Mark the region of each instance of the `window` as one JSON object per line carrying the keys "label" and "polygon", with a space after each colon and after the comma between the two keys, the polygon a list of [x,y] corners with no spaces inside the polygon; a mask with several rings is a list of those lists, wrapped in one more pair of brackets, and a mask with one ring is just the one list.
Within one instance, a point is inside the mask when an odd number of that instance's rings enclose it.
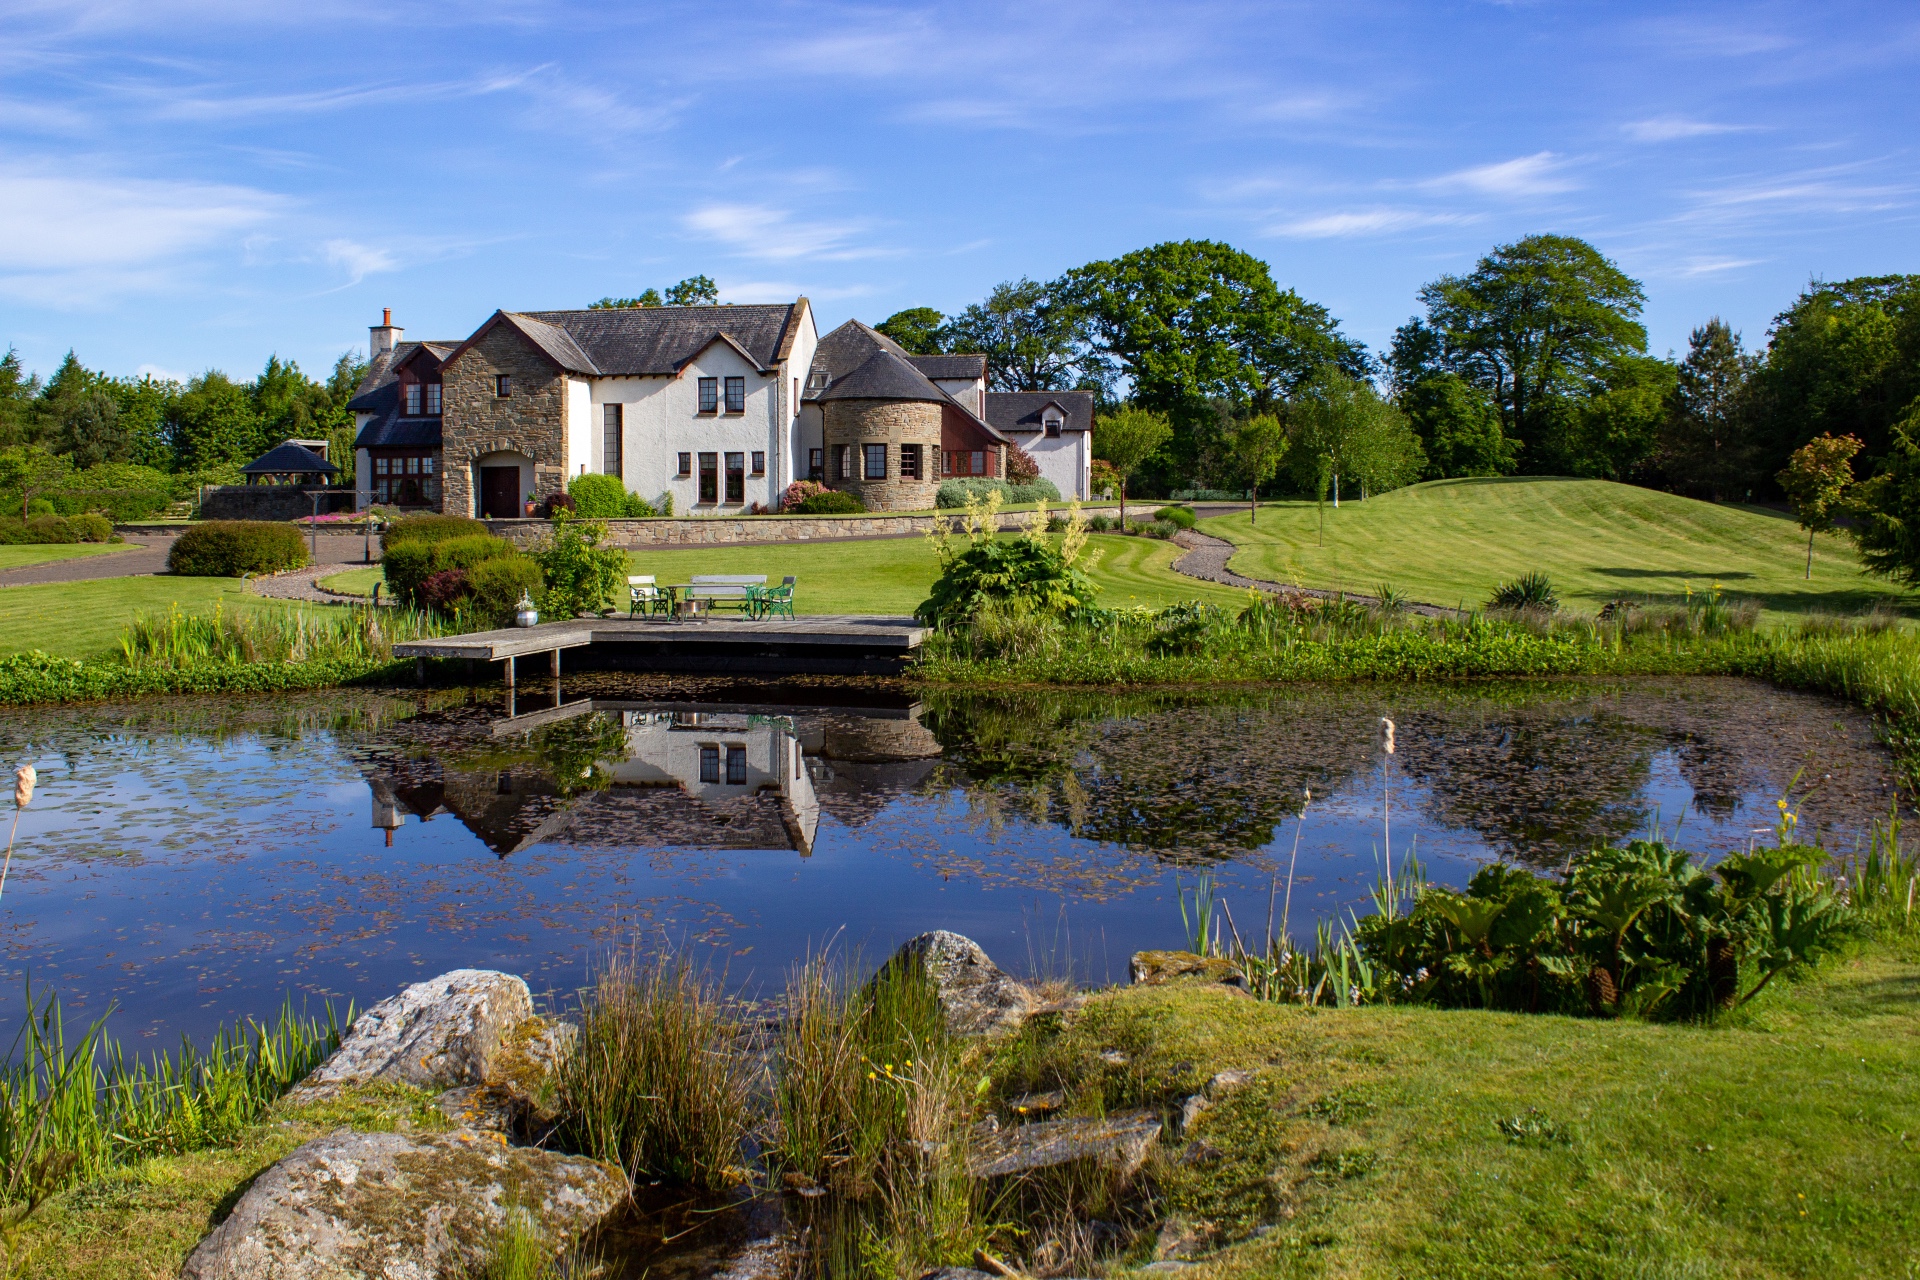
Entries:
{"label": "window", "polygon": [[751,455],[751,471],[753,475],[760,476],[766,473],[765,459],[765,453],[761,451],[754,451]]}
{"label": "window", "polygon": [[700,468],[698,494],[698,502],[712,504],[718,501],[718,467],[719,457],[718,453],[704,452],[699,455]]}
{"label": "window", "polygon": [[417,457],[409,457],[405,459],[405,473],[409,475],[418,475],[420,459]]}
{"label": "window", "polygon": [[410,416],[420,416],[422,403],[422,386],[417,383],[408,383],[405,388],[405,415]]}
{"label": "window", "polygon": [[1045,435],[1050,438],[1058,438],[1061,434],[1063,423],[1061,416],[1057,413],[1048,413],[1044,418]]}
{"label": "window", "polygon": [[720,748],[716,746],[701,746],[700,751],[700,782],[705,783],[720,783]]}
{"label": "window", "polygon": [[902,480],[918,480],[922,478],[921,466],[922,446],[918,444],[902,444],[900,448],[900,462],[899,475]]}
{"label": "window", "polygon": [[887,466],[887,447],[883,444],[867,444],[862,447],[864,458],[864,478],[868,480],[886,479]]}
{"label": "window", "polygon": [[744,746],[731,745],[727,746],[726,764],[726,780],[729,785],[744,785],[747,781],[747,753]]}
{"label": "window", "polygon": [[725,379],[725,404],[727,413],[743,413],[745,409],[745,377],[730,376]]}
{"label": "window", "polygon": [[426,384],[426,413],[431,416],[441,415],[442,409],[442,384],[437,382]]}
{"label": "window", "polygon": [[435,470],[435,461],[433,457],[429,455],[422,458],[421,472],[425,475],[432,475]]}
{"label": "window", "polygon": [[429,506],[437,502],[440,496],[436,475],[438,468],[436,454],[430,450],[393,450],[376,452],[371,459],[372,480],[370,485],[373,501],[408,507]]}
{"label": "window", "polygon": [[496,379],[496,397],[505,398],[511,395],[511,374],[497,374]]}
{"label": "window", "polygon": [[677,475],[681,477],[691,476],[692,471],[692,452],[678,452]]}
{"label": "window", "polygon": [[718,378],[704,377],[698,379],[699,413],[715,413],[718,405]]}
{"label": "window", "polygon": [[987,476],[987,454],[982,450],[973,451],[944,451],[943,458],[946,476]]}
{"label": "window", "polygon": [[736,452],[729,452],[725,454],[726,476],[726,501],[730,503],[744,503],[744,472],[745,454]]}
{"label": "window", "polygon": [[836,479],[847,480],[853,479],[852,446],[848,444],[836,445]]}
{"label": "window", "polygon": [[623,475],[622,442],[623,405],[618,403],[603,405],[604,444],[603,449],[603,469],[606,475],[617,476]]}
{"label": "window", "polygon": [[809,449],[807,479],[817,482],[822,482],[825,478],[825,451],[821,448]]}
{"label": "window", "polygon": [[376,475],[384,475],[388,474],[390,459],[384,456],[375,459],[375,471]]}

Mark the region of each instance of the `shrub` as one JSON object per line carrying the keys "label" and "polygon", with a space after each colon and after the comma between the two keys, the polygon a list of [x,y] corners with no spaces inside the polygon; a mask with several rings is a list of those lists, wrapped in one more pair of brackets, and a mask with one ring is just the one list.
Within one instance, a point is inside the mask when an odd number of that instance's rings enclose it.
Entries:
{"label": "shrub", "polygon": [[1512,610],[1531,610],[1552,611],[1558,608],[1557,596],[1547,575],[1538,571],[1533,571],[1497,587],[1488,601],[1488,608]]}
{"label": "shrub", "polygon": [[299,531],[290,524],[260,521],[211,521],[195,525],[180,535],[169,552],[168,571],[179,576],[211,576],[232,577],[248,574],[274,573],[302,566],[308,562],[308,548]]}
{"label": "shrub", "polygon": [[575,501],[569,494],[562,492],[556,492],[549,495],[540,508],[540,514],[547,518],[551,518],[556,513],[563,510],[572,513],[577,513],[577,505]]}
{"label": "shrub", "polygon": [[650,516],[655,513],[650,503],[627,491],[622,481],[617,476],[588,474],[576,477],[568,484],[568,492],[574,502],[574,511],[583,518],[605,519],[632,516]]}
{"label": "shrub", "polygon": [[983,499],[990,493],[998,493],[1003,503],[1029,503],[1045,500],[1053,503],[1062,500],[1057,485],[1046,479],[1036,479],[1029,483],[1011,484],[1001,480],[981,479],[964,479],[943,481],[936,493],[936,507],[943,509],[957,509],[965,507],[970,496],[977,501]]}
{"label": "shrub", "polygon": [[812,497],[829,492],[826,486],[816,481],[803,479],[794,481],[784,490],[780,505],[782,510],[789,511],[797,509],[799,504]]}
{"label": "shrub", "polygon": [[69,527],[76,531],[81,542],[104,543],[112,540],[114,534],[112,522],[106,516],[93,512],[87,512],[67,518]]}
{"label": "shrub", "polygon": [[1100,589],[1075,564],[1084,545],[1084,530],[1071,528],[1058,542],[1031,528],[1015,539],[996,536],[997,502],[990,496],[984,504],[969,505],[967,535],[961,539],[943,527],[934,542],[943,569],[928,597],[916,610],[916,617],[932,625],[947,626],[968,622],[984,607],[1000,604],[1013,605],[1048,619],[1084,619],[1099,613],[1093,599]]}
{"label": "shrub", "polygon": [[467,570],[459,568],[449,568],[435,571],[427,576],[414,591],[414,597],[420,606],[447,612],[471,594]]}
{"label": "shrub", "polygon": [[481,521],[465,517],[433,514],[423,514],[399,518],[390,523],[382,534],[381,543],[383,552],[405,542],[433,543],[459,537],[489,534],[487,526]]}
{"label": "shrub", "polygon": [[80,542],[105,542],[113,539],[112,525],[99,515],[87,514],[69,518],[53,515],[40,515],[24,521],[17,517],[0,517],[0,544],[68,544]]}
{"label": "shrub", "polygon": [[30,519],[37,516],[53,516],[57,514],[53,501],[45,496],[31,499],[27,506],[27,517]]}
{"label": "shrub", "polygon": [[634,493],[629,493],[625,496],[622,515],[627,518],[651,518],[660,514],[655,505]]}
{"label": "shrub", "polygon": [[800,514],[813,515],[863,514],[867,509],[864,503],[855,494],[837,491],[826,491],[804,498],[793,510]]}
{"label": "shrub", "polygon": [[[516,557],[519,553],[512,543],[486,533],[478,521],[464,521],[459,525],[449,525],[435,532],[456,534],[436,540],[403,541],[389,548],[382,556],[384,576],[389,588],[403,604],[416,607],[446,607],[423,594],[428,578],[449,570],[463,570],[469,582],[477,566],[496,560]],[[477,526],[483,531],[477,534],[465,530]]]}
{"label": "shrub", "polygon": [[1040,474],[1039,464],[1025,449],[1016,442],[1010,442],[1007,448],[1005,464],[1006,479],[1013,486],[1029,484],[1037,480]]}
{"label": "shrub", "polygon": [[1164,506],[1154,513],[1155,520],[1171,523],[1186,531],[1195,528],[1196,516],[1192,509],[1187,506]]}
{"label": "shrub", "polygon": [[613,600],[628,566],[622,550],[598,546],[606,534],[606,527],[598,523],[574,520],[563,513],[554,519],[551,545],[534,556],[545,576],[547,595],[546,609],[556,621],[583,614],[597,614]]}
{"label": "shrub", "polygon": [[1091,531],[1105,533],[1115,528],[1116,523],[1115,519],[1104,514],[1096,514],[1088,521],[1088,526]]}
{"label": "shrub", "polygon": [[470,569],[484,561],[519,554],[514,544],[502,538],[484,534],[449,539],[432,545],[433,569],[438,570],[451,568]]}
{"label": "shrub", "polygon": [[516,555],[485,560],[467,572],[467,584],[471,594],[471,607],[477,621],[492,628],[511,624],[523,591],[533,600],[537,608],[544,609],[546,597],[544,576],[539,564],[530,557]]}
{"label": "shrub", "polygon": [[424,580],[434,572],[433,558],[434,544],[427,541],[407,541],[391,546],[384,551],[381,560],[384,578],[388,588],[402,604],[413,605],[416,600],[416,590]]}

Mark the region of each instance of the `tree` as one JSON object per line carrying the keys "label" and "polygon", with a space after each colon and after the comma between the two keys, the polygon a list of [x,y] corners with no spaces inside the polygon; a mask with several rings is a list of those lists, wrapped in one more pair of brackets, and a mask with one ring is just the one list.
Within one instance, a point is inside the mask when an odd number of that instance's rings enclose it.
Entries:
{"label": "tree", "polygon": [[701,274],[684,279],[666,290],[664,300],[667,307],[683,307],[716,305],[719,300],[717,285],[711,278]]}
{"label": "tree", "polygon": [[1558,411],[1568,420],[1553,436],[1553,470],[1562,474],[1605,477],[1624,482],[1630,480],[1655,453],[1676,381],[1676,367],[1669,361],[1653,357],[1624,355],[1609,363],[1585,398],[1561,400]]}
{"label": "tree", "polygon": [[102,463],[127,461],[129,452],[129,436],[127,425],[122,422],[119,403],[113,394],[105,389],[94,389],[77,398],[65,412],[54,440],[54,450],[70,457],[74,466],[82,469]]}
{"label": "tree", "polygon": [[1091,358],[1130,382],[1131,399],[1142,407],[1169,415],[1176,432],[1168,457],[1175,468],[1190,469],[1218,421],[1209,401],[1222,398],[1240,412],[1269,413],[1320,366],[1332,362],[1356,377],[1369,372],[1364,347],[1342,335],[1327,310],[1275,285],[1266,263],[1226,244],[1207,241],[1167,242],[1072,270],[1053,286],[1058,304],[1071,311]]}
{"label": "tree", "polygon": [[1416,480],[1425,460],[1405,416],[1377,395],[1372,386],[1329,364],[1298,390],[1287,406],[1288,468],[1298,479],[1312,485],[1323,496],[1330,481],[1337,511],[1343,475],[1377,491]]}
{"label": "tree", "polygon": [[1742,413],[1741,393],[1754,362],[1742,352],[1740,337],[1717,315],[1690,334],[1688,354],[1678,368],[1676,385],[1668,401],[1657,452],[1668,479],[1683,487],[1706,493],[1714,502],[1750,487],[1752,458]]}
{"label": "tree", "polygon": [[1871,570],[1904,582],[1910,587],[1920,586],[1920,398],[1909,405],[1905,417],[1890,427],[1888,451],[1879,464],[1879,473],[1856,487],[1851,505],[1854,519],[1850,530],[1864,561]]}
{"label": "tree", "polygon": [[1490,392],[1501,409],[1504,434],[1521,445],[1527,469],[1537,472],[1563,465],[1582,450],[1561,434],[1579,421],[1565,412],[1569,400],[1579,399],[1605,386],[1607,375],[1624,358],[1644,354],[1647,335],[1637,319],[1645,299],[1640,285],[1585,241],[1565,236],[1535,235],[1495,249],[1467,276],[1444,276],[1423,287],[1419,296],[1428,313],[1395,335],[1394,354],[1396,379],[1428,369],[1451,371]]}
{"label": "tree", "polygon": [[589,309],[629,309],[656,308],[665,305],[661,295],[657,289],[649,287],[636,297],[622,298],[607,296],[589,305]]}
{"label": "tree", "polygon": [[1039,477],[1040,469],[1036,459],[1016,441],[1009,440],[1006,448],[1004,466],[1006,480],[1011,484],[1019,485],[1031,483]]}
{"label": "tree", "polygon": [[27,517],[32,498],[49,490],[61,488],[70,482],[73,469],[68,459],[38,446],[29,445],[0,449],[0,491],[20,493],[22,519]]}
{"label": "tree", "polygon": [[1257,520],[1257,492],[1260,485],[1271,479],[1288,449],[1287,435],[1278,419],[1269,414],[1262,414],[1240,423],[1228,438],[1228,452],[1237,470],[1248,486],[1250,523]]}
{"label": "tree", "polygon": [[1120,502],[1121,526],[1125,527],[1126,485],[1132,474],[1172,438],[1172,429],[1165,416],[1137,407],[1126,407],[1115,413],[1098,419],[1094,431],[1094,454],[1108,464],[1117,479]]}
{"label": "tree", "polygon": [[1426,458],[1428,478],[1499,476],[1512,474],[1517,465],[1519,446],[1503,434],[1498,406],[1487,391],[1450,372],[1424,376],[1400,393],[1399,404],[1419,438]]}
{"label": "tree", "polygon": [[190,380],[183,392],[173,400],[168,412],[168,435],[179,466],[185,470],[201,470],[232,463],[245,463],[260,451],[254,447],[263,433],[247,388],[230,380],[224,373],[211,370]]}
{"label": "tree", "polygon": [[892,339],[910,354],[920,355],[940,354],[944,349],[944,315],[933,307],[916,307],[896,312],[874,328]]}
{"label": "tree", "polygon": [[1776,477],[1794,509],[1800,525],[1809,532],[1806,578],[1811,578],[1815,534],[1832,530],[1853,479],[1851,460],[1863,445],[1852,436],[1821,436],[1794,451],[1787,466]]}
{"label": "tree", "polygon": [[39,377],[25,374],[16,350],[10,346],[0,361],[0,446],[23,443],[29,435],[33,404],[41,389]]}
{"label": "tree", "polygon": [[946,351],[984,354],[990,386],[999,391],[1071,389],[1083,379],[1079,361],[1081,346],[1074,314],[1054,297],[1052,287],[1025,278],[996,285],[985,302],[972,304],[946,324],[944,338]]}
{"label": "tree", "polygon": [[1766,357],[1749,378],[1748,393],[1753,432],[1762,471],[1780,466],[1795,449],[1819,435],[1851,435],[1863,442],[1862,463],[1874,463],[1889,452],[1892,425],[1920,393],[1920,275],[1892,275],[1813,284],[1772,323]]}

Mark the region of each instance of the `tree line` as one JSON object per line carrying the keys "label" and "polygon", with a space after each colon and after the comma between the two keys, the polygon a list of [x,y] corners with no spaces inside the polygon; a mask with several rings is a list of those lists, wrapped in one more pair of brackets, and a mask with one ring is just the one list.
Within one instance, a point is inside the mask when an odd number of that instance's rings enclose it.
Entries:
{"label": "tree line", "polygon": [[[1054,282],[1008,281],[952,317],[925,306],[900,312],[876,326],[914,353],[982,352],[995,389],[1085,389],[1097,394],[1103,419],[1130,408],[1164,418],[1168,436],[1136,469],[1135,486],[1146,493],[1258,483],[1332,497],[1427,479],[1473,476],[1562,475],[1609,478],[1721,501],[1772,501],[1783,495],[1779,475],[1796,451],[1821,436],[1859,440],[1854,466],[1862,481],[1894,466],[1920,435],[1920,275],[1812,283],[1774,319],[1757,350],[1716,316],[1694,330],[1684,357],[1656,356],[1647,349],[1643,286],[1591,245],[1572,236],[1534,235],[1494,249],[1465,274],[1441,276],[1418,291],[1420,309],[1379,356],[1342,333],[1328,310],[1275,283],[1265,262],[1222,243],[1174,241],[1070,270]],[[1269,466],[1247,432],[1262,419],[1288,444]]]}

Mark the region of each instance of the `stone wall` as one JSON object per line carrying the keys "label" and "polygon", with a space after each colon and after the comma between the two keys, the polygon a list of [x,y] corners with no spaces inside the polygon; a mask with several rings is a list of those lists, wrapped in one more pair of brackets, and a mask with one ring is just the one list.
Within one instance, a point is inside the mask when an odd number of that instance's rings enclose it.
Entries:
{"label": "stone wall", "polygon": [[[288,521],[314,515],[313,490],[290,486],[265,485],[213,487],[205,493],[198,514],[201,519],[275,521]],[[355,510],[355,491],[350,485],[319,489],[319,514]]]}
{"label": "stone wall", "polygon": [[[630,549],[658,547],[790,542],[886,537],[926,533],[940,520],[956,530],[964,530],[964,517],[924,515],[782,516],[731,519],[723,517],[608,520],[607,545]],[[550,525],[546,520],[491,520],[486,522],[490,531],[523,547],[533,546],[549,535]],[[1023,529],[1029,512],[1003,513],[999,519],[1001,530]]]}
{"label": "stone wall", "polygon": [[[941,440],[941,407],[935,404],[906,401],[832,400],[825,403],[824,428],[828,487],[858,495],[870,511],[916,511],[933,507],[939,483],[932,473]],[[861,446],[876,443],[887,445],[887,477],[880,480],[863,479]],[[901,444],[919,444],[922,451],[922,477],[919,481],[903,480],[898,476]],[[842,445],[851,445],[854,478],[840,479],[836,474],[837,449]]]}
{"label": "stone wall", "polygon": [[[516,452],[534,460],[536,493],[563,490],[567,471],[564,439],[566,376],[508,323],[498,323],[443,370],[442,461],[442,510],[448,514],[471,515],[477,512],[475,460],[492,453]],[[495,393],[499,374],[511,375],[511,395],[501,398]]]}

